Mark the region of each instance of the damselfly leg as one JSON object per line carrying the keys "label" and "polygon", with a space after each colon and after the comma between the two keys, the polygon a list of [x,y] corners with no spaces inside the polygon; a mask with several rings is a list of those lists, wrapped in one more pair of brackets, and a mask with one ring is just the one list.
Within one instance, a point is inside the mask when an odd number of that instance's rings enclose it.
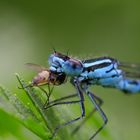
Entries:
{"label": "damselfly leg", "polygon": [[41,86],[37,86],[38,88],[46,94],[47,98],[47,99],[43,107],[44,109],[48,104],[49,106],[50,101],[50,97],[53,91],[54,87],[54,85],[51,89],[49,84],[48,83],[48,92],[43,88]]}
{"label": "damselfly leg", "polygon": [[[97,108],[95,108],[87,115],[88,116],[84,118],[86,119],[81,120],[83,121],[79,123],[81,124],[79,125],[72,131],[72,135],[76,134],[77,130],[78,132],[79,130],[89,119],[97,110]],[[98,106],[101,106],[103,104],[103,100],[96,95],[93,95],[96,100],[97,100],[98,104]],[[92,94],[92,93],[91,92],[91,94]]]}
{"label": "damselfly leg", "polygon": [[75,94],[72,94],[58,99],[51,101],[49,100],[54,87],[54,85],[51,89],[49,85],[48,84],[48,92],[49,90],[48,94],[47,91],[41,87],[39,86],[38,86],[40,89],[41,90],[46,94],[47,98],[47,99],[43,107],[45,109],[47,109],[57,105],[70,104],[79,103],[80,101],[81,100],[70,101],[66,101],[62,102],[60,101],[64,100],[76,97],[77,96],[79,95]]}
{"label": "damselfly leg", "polygon": [[49,104],[57,102],[71,98],[77,97],[78,96],[76,92],[75,94],[73,94],[66,96],[60,98],[49,102],[51,103]]}
{"label": "damselfly leg", "polygon": [[64,128],[63,127],[73,123],[77,121],[83,117],[85,116],[85,112],[84,101],[84,97],[82,91],[81,91],[79,83],[77,79],[74,80],[74,85],[77,91],[77,93],[80,99],[80,103],[79,101],[81,108],[81,115],[78,117],[63,124],[62,124],[55,128],[53,135],[53,137],[54,137],[56,133],[57,133],[60,128]]}
{"label": "damselfly leg", "polygon": [[55,103],[51,105],[46,106],[44,109],[47,109],[54,106],[59,105],[69,104],[73,104],[81,102],[81,100],[76,100],[78,101],[72,101],[60,102]]}
{"label": "damselfly leg", "polygon": [[98,111],[102,118],[104,122],[102,126],[92,135],[94,136],[91,136],[89,140],[91,140],[103,129],[106,124],[107,124],[108,120],[105,114],[98,104],[97,103],[95,99],[95,95],[89,91],[86,92],[91,101],[94,105],[97,111]]}

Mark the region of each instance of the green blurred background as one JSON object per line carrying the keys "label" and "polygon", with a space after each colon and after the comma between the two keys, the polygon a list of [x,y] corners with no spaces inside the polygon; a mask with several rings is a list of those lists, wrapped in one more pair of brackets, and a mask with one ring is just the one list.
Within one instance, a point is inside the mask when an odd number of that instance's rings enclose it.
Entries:
{"label": "green blurred background", "polygon": [[[140,1],[134,0],[123,0],[119,1],[109,0],[73,0],[69,1],[55,0],[39,0],[41,1],[33,0],[0,0],[0,83],[11,89],[9,90],[15,91],[18,84],[14,74],[16,72],[20,73],[28,81],[30,81],[33,75],[32,71],[25,68],[24,63],[31,62],[43,65],[48,66],[47,60],[49,55],[53,51],[53,47],[58,51],[65,53],[69,51],[70,55],[85,59],[86,57],[91,58],[106,55],[111,56],[123,61],[140,63]],[[105,111],[108,117],[109,121],[106,127],[111,133],[113,140],[136,140],[140,139],[140,95],[128,96],[117,90],[113,89],[105,89],[101,87],[94,87],[94,92],[104,100],[103,110]],[[2,111],[0,111],[0,139],[5,140],[31,139],[38,140],[40,139],[30,132],[17,122]],[[68,89],[69,85],[57,88],[61,92],[65,93]]]}

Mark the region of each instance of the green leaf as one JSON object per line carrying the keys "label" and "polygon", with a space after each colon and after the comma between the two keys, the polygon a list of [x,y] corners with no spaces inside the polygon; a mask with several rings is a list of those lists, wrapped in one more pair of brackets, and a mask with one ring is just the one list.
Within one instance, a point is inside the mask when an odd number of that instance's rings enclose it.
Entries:
{"label": "green leaf", "polygon": [[[13,117],[15,118],[24,126],[29,130],[42,139],[47,140],[48,140],[52,139],[53,130],[60,124],[61,124],[70,120],[72,120],[72,115],[74,119],[75,118],[81,114],[77,114],[77,111],[76,105],[67,106],[55,107],[55,109],[50,108],[50,109],[46,111],[43,107],[46,99],[42,92],[36,88],[28,86],[24,81],[17,73],[16,76],[23,90],[20,89],[19,91],[24,91],[23,94],[14,94],[10,92],[5,88],[2,86],[0,86],[0,108],[2,109]],[[95,115],[93,120],[92,116],[91,118],[86,125],[83,125],[83,127],[72,138],[71,133],[74,128],[73,126],[75,126],[82,121],[78,121],[78,122],[68,126],[63,128],[58,132],[57,136],[53,138],[53,140],[55,139],[59,140],[62,139],[73,140],[82,139],[86,139],[90,137],[101,125],[102,124],[98,116]],[[109,140],[113,140],[111,135],[110,135],[109,131],[105,130],[106,131],[102,131],[97,137],[97,140],[104,138],[105,139]],[[91,106],[87,104],[86,104],[89,108]],[[79,107],[78,103],[77,107]],[[87,111],[89,114],[88,110]]]}
{"label": "green leaf", "polygon": [[[0,86],[0,108],[1,108],[6,112],[13,116],[27,128],[38,136],[43,139],[50,139],[51,133],[51,132],[48,127],[48,125],[46,125],[46,120],[44,125],[44,122],[43,124],[44,118],[39,117],[27,106],[20,100],[19,99],[16,94],[13,94],[6,89],[4,87]],[[37,102],[38,98],[37,100],[35,96],[35,99]],[[43,114],[39,114],[37,115],[41,115]],[[37,104],[36,107],[38,107]]]}

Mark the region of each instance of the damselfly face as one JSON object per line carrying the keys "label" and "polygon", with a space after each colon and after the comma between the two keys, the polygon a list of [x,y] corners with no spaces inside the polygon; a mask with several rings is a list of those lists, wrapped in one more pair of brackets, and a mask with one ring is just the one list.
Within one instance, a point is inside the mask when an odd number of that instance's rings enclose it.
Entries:
{"label": "damselfly face", "polygon": [[66,55],[59,53],[55,51],[54,53],[50,55],[49,59],[50,69],[52,71],[65,73],[66,75],[75,76],[80,75],[83,70],[83,65],[81,61],[77,59],[72,58]]}
{"label": "damselfly face", "polygon": [[52,72],[46,68],[36,64],[29,63],[27,64],[26,65],[38,71],[39,73],[33,78],[32,83],[33,86],[38,86],[47,84],[58,85],[62,84],[64,83],[66,79],[66,75],[63,73],[56,73]]}

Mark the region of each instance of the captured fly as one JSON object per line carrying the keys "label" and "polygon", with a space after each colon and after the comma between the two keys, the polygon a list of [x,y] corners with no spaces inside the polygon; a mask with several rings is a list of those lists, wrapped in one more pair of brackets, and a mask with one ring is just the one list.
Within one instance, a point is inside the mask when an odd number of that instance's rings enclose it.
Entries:
{"label": "captured fly", "polygon": [[59,85],[63,84],[66,80],[66,75],[63,73],[58,73],[52,72],[48,69],[45,67],[41,66],[37,64],[29,63],[27,63],[26,66],[27,66],[37,71],[38,71],[38,73],[33,79],[31,84],[33,85],[31,86],[38,86],[50,84],[55,85]]}

